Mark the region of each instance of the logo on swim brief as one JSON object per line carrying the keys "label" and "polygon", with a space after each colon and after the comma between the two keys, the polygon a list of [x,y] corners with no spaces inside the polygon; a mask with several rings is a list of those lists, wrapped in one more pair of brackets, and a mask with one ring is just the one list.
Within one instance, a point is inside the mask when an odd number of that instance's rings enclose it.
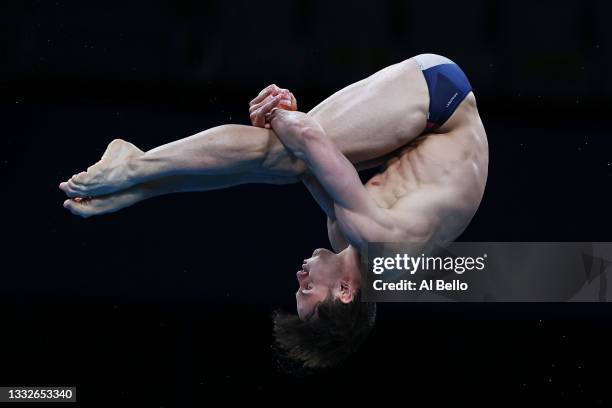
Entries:
{"label": "logo on swim brief", "polygon": [[446,108],[448,108],[453,101],[458,95],[458,93],[455,93],[450,99],[446,105]]}

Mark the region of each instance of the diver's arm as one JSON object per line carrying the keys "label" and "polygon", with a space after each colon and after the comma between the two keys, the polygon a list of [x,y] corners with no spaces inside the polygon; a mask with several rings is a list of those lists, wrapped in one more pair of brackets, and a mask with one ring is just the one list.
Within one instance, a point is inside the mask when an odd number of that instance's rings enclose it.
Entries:
{"label": "diver's arm", "polygon": [[329,195],[317,180],[312,174],[306,174],[301,177],[303,183],[309,191],[321,209],[324,211],[328,218],[335,221],[334,205],[333,201]]}
{"label": "diver's arm", "polygon": [[335,217],[341,229],[350,243],[357,247],[362,248],[369,242],[390,240],[395,234],[397,225],[390,213],[377,205],[366,190],[358,176],[356,169],[342,153],[338,150],[327,136],[321,126],[312,118],[301,112],[291,112],[279,109],[271,111],[270,122],[286,149],[306,164],[308,172],[312,173],[329,196],[333,203]]}
{"label": "diver's arm", "polygon": [[311,174],[306,174],[301,179],[315,200],[327,216],[327,224],[328,238],[334,251],[339,252],[346,248],[349,244],[344,236],[336,219],[334,208],[334,204],[331,198],[314,176]]}

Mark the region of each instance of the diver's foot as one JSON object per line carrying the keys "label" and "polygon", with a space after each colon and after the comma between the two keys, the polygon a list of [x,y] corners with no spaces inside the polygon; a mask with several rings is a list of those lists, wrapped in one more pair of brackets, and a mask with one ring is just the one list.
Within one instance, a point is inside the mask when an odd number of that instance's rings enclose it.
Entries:
{"label": "diver's foot", "polygon": [[148,196],[146,190],[137,186],[126,190],[114,193],[110,195],[100,196],[92,198],[83,198],[77,197],[68,199],[64,201],[63,206],[73,214],[84,218],[111,213],[132,205],[147,198]]}
{"label": "diver's foot", "polygon": [[63,191],[70,197],[90,198],[111,193],[129,188],[138,182],[130,177],[130,161],[144,154],[144,152],[132,144],[120,139],[115,139],[109,144],[100,161],[88,168],[86,172],[82,172],[73,176],[67,181],[60,184],[59,188]]}

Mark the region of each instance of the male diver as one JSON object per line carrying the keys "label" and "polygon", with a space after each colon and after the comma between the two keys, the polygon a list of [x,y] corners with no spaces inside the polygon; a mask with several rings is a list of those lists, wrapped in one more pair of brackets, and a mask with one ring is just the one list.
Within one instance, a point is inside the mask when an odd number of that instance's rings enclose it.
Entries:
{"label": "male diver", "polygon": [[[327,215],[328,235],[333,251],[317,248],[296,273],[300,289],[296,292],[297,315],[276,314],[274,331],[278,345],[291,357],[310,367],[331,365],[345,358],[362,342],[372,326],[374,306],[360,301],[360,256],[368,242],[401,242],[441,244],[455,240],[469,224],[482,198],[488,173],[488,143],[470,83],[461,69],[449,59],[435,54],[423,54],[390,66],[335,93],[307,113],[299,112],[293,94],[274,85],[265,88],[250,104],[250,116],[253,126],[227,125],[216,127],[144,152],[128,142],[116,140],[110,144],[99,162],[59,185],[69,197],[63,204],[71,213],[85,217],[112,212],[154,196],[176,192],[210,190],[246,183],[266,183],[281,184],[302,181]],[[363,186],[356,170],[381,165],[380,171]]]}

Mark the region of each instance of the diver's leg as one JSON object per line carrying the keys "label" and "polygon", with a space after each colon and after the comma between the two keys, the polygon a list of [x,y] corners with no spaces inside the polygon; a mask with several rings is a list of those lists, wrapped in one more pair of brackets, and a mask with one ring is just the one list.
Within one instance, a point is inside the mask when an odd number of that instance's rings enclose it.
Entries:
{"label": "diver's leg", "polygon": [[[136,184],[174,175],[212,175],[256,172],[264,175],[299,176],[304,170],[304,165],[287,152],[272,130],[248,126],[234,125],[223,125],[159,147],[140,155],[101,164],[75,176],[61,187],[69,196],[82,197],[101,195],[124,189]],[[398,148],[417,137],[424,130],[429,100],[427,86],[418,66],[413,60],[407,60],[386,68],[335,93],[309,112],[322,126],[341,151],[355,164],[378,158]]]}
{"label": "diver's leg", "polygon": [[204,191],[230,187],[242,184],[251,183],[286,184],[296,182],[293,177],[272,176],[264,174],[249,173],[251,174],[225,175],[216,175],[212,176],[200,175],[193,175],[171,176],[139,184],[124,190],[118,191],[111,194],[85,199],[78,198],[64,200],[64,207],[74,214],[85,218],[114,212],[133,205],[141,201],[154,197],[169,194],[183,192]]}
{"label": "diver's leg", "polygon": [[[166,177],[204,175],[210,176],[228,175],[250,179],[250,173],[258,173],[258,181],[268,173],[273,181],[279,175],[294,175],[299,172],[289,165],[282,171],[266,171],[267,151],[272,150],[272,145],[280,144],[273,131],[257,127],[237,125],[222,125],[158,147],[145,153],[129,142],[118,139],[110,143],[100,161],[67,181],[60,184],[60,188],[70,197],[91,197],[105,195],[126,189],[135,185]],[[214,178],[201,178],[206,183],[202,188],[209,189],[215,188]],[[226,187],[225,182],[220,182],[218,188]],[[291,163],[296,163],[298,159],[290,158]]]}
{"label": "diver's leg", "polygon": [[307,113],[318,121],[341,152],[353,163],[363,163],[377,159],[409,143],[421,134],[425,129],[429,104],[429,93],[426,81],[417,63],[412,58],[379,70],[374,74],[335,93]]}

